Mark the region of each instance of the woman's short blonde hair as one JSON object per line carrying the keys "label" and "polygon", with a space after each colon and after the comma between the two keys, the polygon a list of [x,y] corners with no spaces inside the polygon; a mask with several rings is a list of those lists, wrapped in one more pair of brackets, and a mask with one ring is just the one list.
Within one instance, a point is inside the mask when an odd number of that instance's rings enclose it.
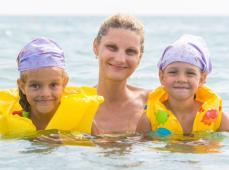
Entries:
{"label": "woman's short blonde hair", "polygon": [[140,36],[141,40],[141,51],[143,54],[144,48],[144,27],[142,23],[134,17],[129,15],[121,14],[117,14],[109,17],[102,23],[100,27],[97,35],[95,39],[96,42],[97,40],[98,44],[104,35],[105,36],[108,32],[110,28],[121,28],[130,30],[135,32]]}

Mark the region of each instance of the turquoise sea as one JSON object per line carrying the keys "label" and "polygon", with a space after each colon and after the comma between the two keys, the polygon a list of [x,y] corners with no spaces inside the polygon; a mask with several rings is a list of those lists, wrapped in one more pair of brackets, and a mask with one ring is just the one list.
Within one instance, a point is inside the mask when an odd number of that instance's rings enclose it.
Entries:
{"label": "turquoise sea", "polygon": [[[138,136],[109,137],[109,141],[101,139],[96,139],[96,144],[92,146],[82,146],[82,142],[74,145],[56,145],[39,143],[24,139],[0,140],[0,169],[8,170],[21,169],[90,169],[92,168],[96,170],[105,169],[156,169],[160,170],[181,169],[191,170],[195,169],[208,170],[229,169],[229,133],[215,133],[213,134],[205,134],[194,140],[185,139],[181,140],[167,139],[159,140],[151,136],[147,139],[143,140]],[[18,16],[12,17],[0,16],[0,89],[4,89],[16,87],[16,81],[18,74],[16,63],[16,57],[21,48],[28,42],[34,38],[42,36],[48,37],[58,42],[65,52],[67,63],[67,69],[70,77],[70,81],[69,85],[82,86],[87,85],[92,86],[96,84],[98,77],[98,63],[93,53],[92,46],[93,39],[96,35],[100,24],[105,18],[104,16],[96,17],[86,17],[81,16],[77,17],[26,17]],[[219,94],[223,100],[224,111],[229,114],[229,71],[228,67],[229,59],[229,17],[144,17],[137,17],[142,21],[145,26],[145,52],[141,62],[140,66],[131,78],[129,83],[146,88],[153,89],[159,85],[158,77],[157,62],[165,46],[172,42],[183,34],[193,34],[203,36],[207,43],[212,55],[213,67],[213,71],[208,78],[207,85]]]}

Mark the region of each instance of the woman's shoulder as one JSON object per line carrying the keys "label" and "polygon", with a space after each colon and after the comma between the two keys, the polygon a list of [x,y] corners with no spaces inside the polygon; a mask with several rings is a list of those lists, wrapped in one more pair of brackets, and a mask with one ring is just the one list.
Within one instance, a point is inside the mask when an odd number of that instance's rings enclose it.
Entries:
{"label": "woman's shoulder", "polygon": [[147,89],[135,86],[128,85],[128,88],[137,95],[143,97],[143,98],[147,98],[149,94],[152,90],[151,89]]}

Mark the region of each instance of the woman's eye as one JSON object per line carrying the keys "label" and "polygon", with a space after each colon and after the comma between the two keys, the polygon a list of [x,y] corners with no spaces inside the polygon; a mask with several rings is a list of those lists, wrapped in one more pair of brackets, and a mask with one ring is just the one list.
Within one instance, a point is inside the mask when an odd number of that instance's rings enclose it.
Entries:
{"label": "woman's eye", "polygon": [[138,52],[134,49],[127,49],[126,52],[128,55],[136,55],[137,53]]}
{"label": "woman's eye", "polygon": [[118,48],[114,45],[106,45],[107,48],[111,51],[117,51]]}

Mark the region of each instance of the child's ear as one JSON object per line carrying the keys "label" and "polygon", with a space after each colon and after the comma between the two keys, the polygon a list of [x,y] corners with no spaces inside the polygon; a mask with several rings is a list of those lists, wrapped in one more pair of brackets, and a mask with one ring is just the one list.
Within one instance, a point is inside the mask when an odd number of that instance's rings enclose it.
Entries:
{"label": "child's ear", "polygon": [[164,85],[164,73],[161,69],[159,72],[159,77],[161,85]]}
{"label": "child's ear", "polygon": [[64,88],[68,83],[69,79],[70,78],[66,75],[64,79]]}
{"label": "child's ear", "polygon": [[202,74],[201,72],[200,82],[200,86],[205,84],[206,82],[208,73],[207,72],[203,72]]}
{"label": "child's ear", "polygon": [[18,87],[22,92],[25,96],[25,84],[21,79],[17,79],[17,83]]}

